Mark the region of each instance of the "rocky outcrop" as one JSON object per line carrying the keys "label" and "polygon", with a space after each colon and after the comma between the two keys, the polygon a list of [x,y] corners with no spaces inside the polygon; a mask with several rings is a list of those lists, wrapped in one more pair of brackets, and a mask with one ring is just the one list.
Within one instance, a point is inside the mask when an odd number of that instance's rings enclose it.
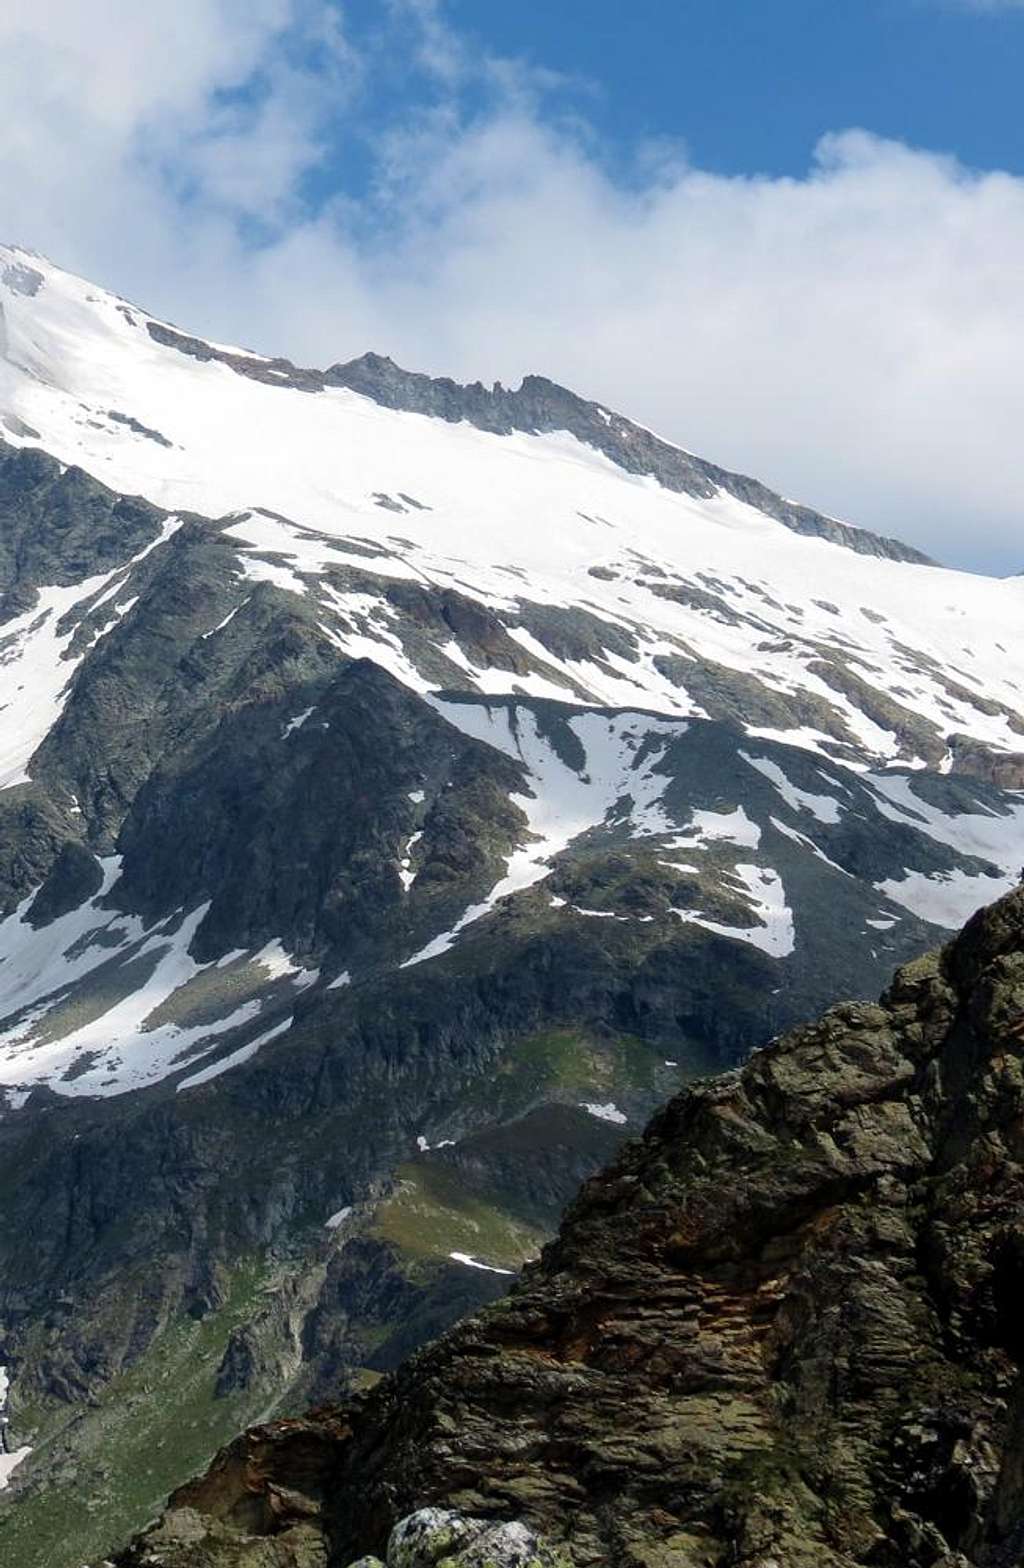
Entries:
{"label": "rocky outcrop", "polygon": [[79,469],[65,467],[39,450],[13,448],[0,438],[0,626],[35,606],[40,585],[71,585],[116,567],[157,538],[165,515],[144,500],[115,494]]}
{"label": "rocky outcrop", "polygon": [[[471,1517],[454,1511],[427,1507],[399,1521],[389,1535],[385,1560],[375,1555],[363,1555],[349,1568],[574,1568],[566,1550],[554,1547],[520,1521],[498,1522]],[[168,1514],[150,1535],[150,1547],[160,1554],[153,1562],[183,1564],[214,1562],[226,1568],[332,1568],[329,1547],[311,1518],[290,1518],[282,1492],[281,1529],[268,1536],[243,1538],[188,1506]],[[294,1508],[310,1501],[295,1494],[288,1500]]]}
{"label": "rocky outcrop", "polygon": [[1004,789],[1017,790],[1024,788],[1024,753],[1012,753],[1000,752],[966,735],[955,735],[950,738],[951,769],[953,773],[982,779]]}
{"label": "rocky outcrop", "polygon": [[223,1451],[207,1474],[176,1493],[164,1522],[117,1558],[118,1568],[344,1564],[386,1550],[396,1523],[424,1506],[526,1527],[554,1541],[578,1568],[711,1568],[813,1568],[1009,1568],[1024,1551],[1024,1395],[1020,1306],[1024,1258],[1024,890],[981,912],[947,950],[902,969],[879,1005],[847,1003],[757,1053],[743,1070],[699,1084],[675,1099],[609,1170],[589,1182],[569,1211],[560,1235],[507,1298],[460,1326],[352,1406],[254,1430]]}
{"label": "rocky outcrop", "polygon": [[[388,1543],[386,1568],[440,1568],[450,1564],[450,1568],[572,1568],[567,1557],[551,1548],[521,1522],[497,1523],[476,1519],[448,1510],[427,1508],[410,1515],[395,1526]],[[362,1559],[364,1568],[372,1568],[377,1559]]]}

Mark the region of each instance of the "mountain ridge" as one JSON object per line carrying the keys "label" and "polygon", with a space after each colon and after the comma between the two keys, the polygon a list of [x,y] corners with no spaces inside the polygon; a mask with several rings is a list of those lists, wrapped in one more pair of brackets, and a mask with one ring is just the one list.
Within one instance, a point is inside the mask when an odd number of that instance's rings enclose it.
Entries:
{"label": "mountain ridge", "polygon": [[[760,482],[697,457],[622,416],[537,373],[524,375],[518,390],[505,389],[499,381],[489,390],[478,381],[466,384],[403,369],[388,356],[369,351],[349,361],[333,363],[324,370],[297,366],[288,359],[213,344],[154,318],[147,319],[146,330],[156,342],[201,360],[224,363],[237,373],[271,385],[313,392],[336,386],[353,390],[392,410],[418,413],[452,422],[464,420],[485,431],[506,436],[514,431],[535,434],[566,430],[609,457],[626,471],[651,476],[668,489],[708,499],[720,490],[754,506],[796,532],[830,540],[856,552],[927,565],[936,564],[926,553],[895,539],[844,522],[783,498]],[[34,268],[8,263],[4,277],[14,277],[18,290],[34,298],[44,282]],[[161,442],[167,438],[136,423],[136,432]],[[131,423],[132,416],[113,412],[110,417]],[[122,300],[121,307],[130,313],[138,308]],[[0,347],[5,342],[0,318]]]}

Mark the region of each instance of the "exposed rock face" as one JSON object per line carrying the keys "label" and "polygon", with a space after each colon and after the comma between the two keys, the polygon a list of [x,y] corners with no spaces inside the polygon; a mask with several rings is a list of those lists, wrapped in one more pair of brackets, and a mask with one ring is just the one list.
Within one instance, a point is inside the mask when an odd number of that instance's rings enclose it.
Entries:
{"label": "exposed rock face", "polygon": [[[1024,1552],[1024,1399],[1020,1302],[1024,1265],[1024,891],[979,914],[946,951],[902,969],[879,1005],[845,1004],[755,1055],[743,1070],[698,1085],[673,1101],[609,1170],[583,1187],[556,1240],[508,1298],[457,1328],[349,1409],[254,1430],[223,1452],[206,1476],[178,1492],[168,1519],[200,1520],[203,1544],[169,1542],[167,1521],[116,1559],[121,1568],[353,1562],[363,1552],[383,1554],[397,1521],[424,1505],[526,1525],[565,1547],[578,1568],[694,1568],[698,1565],[911,1568],[1009,1567]],[[284,1546],[307,1533],[321,1557]]]}
{"label": "exposed rock face", "polygon": [[77,468],[64,469],[40,451],[12,449],[0,440],[0,625],[35,605],[39,584],[72,584],[121,564],[128,555],[152,542],[159,535],[162,513],[141,499],[116,495]]}
{"label": "exposed rock face", "polygon": [[988,781],[1002,788],[1016,790],[1024,789],[1024,753],[996,753],[992,749],[965,736],[951,737],[952,771]]}

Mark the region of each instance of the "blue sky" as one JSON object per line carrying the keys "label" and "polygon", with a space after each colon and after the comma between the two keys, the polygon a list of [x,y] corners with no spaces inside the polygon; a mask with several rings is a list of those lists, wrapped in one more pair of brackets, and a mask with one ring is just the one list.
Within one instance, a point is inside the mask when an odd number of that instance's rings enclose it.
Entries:
{"label": "blue sky", "polygon": [[318,364],[376,349],[420,370],[509,383],[539,371],[619,408],[692,450],[759,477],[791,496],[984,571],[1024,568],[1022,420],[1024,409],[1024,147],[1018,103],[1024,63],[1024,0],[631,0],[515,0],[186,0],[142,6],[135,0],[8,0],[0,9],[0,231],[193,330]]}
{"label": "blue sky", "polygon": [[612,0],[521,0],[501,6],[483,0],[452,0],[451,15],[468,30],[476,30],[500,53],[531,57],[564,74],[593,84],[586,111],[612,145],[660,136],[680,137],[699,166],[724,173],[803,174],[810,149],[829,131],[856,124],[889,138],[952,153],[968,164],[1024,172],[1024,122],[1020,111],[1024,50],[1024,8],[1012,5],[990,8],[932,0],[633,0],[627,7]]}
{"label": "blue sky", "polygon": [[[854,125],[895,141],[951,154],[968,166],[1024,174],[1024,120],[1019,109],[1024,69],[1024,5],[1007,0],[675,0],[526,0],[500,6],[489,0],[449,0],[443,11],[452,28],[482,51],[551,73],[554,79],[544,97],[546,113],[585,120],[597,153],[625,179],[644,145],[664,140],[676,143],[703,169],[722,174],[805,175],[814,146],[829,132]],[[385,123],[398,97],[404,115],[413,103],[429,104],[435,85],[414,68],[406,69],[379,0],[350,0],[344,11],[350,35],[361,43],[385,39],[381,71],[361,104],[364,134]],[[314,189],[359,189],[368,164],[341,135],[335,161],[320,168]],[[477,82],[477,108],[485,96]]]}

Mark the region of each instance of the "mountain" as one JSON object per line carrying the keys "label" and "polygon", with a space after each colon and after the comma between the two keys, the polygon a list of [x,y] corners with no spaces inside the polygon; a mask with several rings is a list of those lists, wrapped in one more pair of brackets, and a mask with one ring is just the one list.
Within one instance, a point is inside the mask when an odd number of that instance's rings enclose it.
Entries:
{"label": "mountain", "polygon": [[534,376],[515,392],[429,379],[375,355],[320,371],[203,341],[27,253],[0,253],[0,1348],[9,1423],[1,1527],[22,1568],[74,1568],[135,1528],[239,1426],[371,1383],[463,1313],[497,1296],[550,1236],[570,1195],[685,1082],[729,1066],[843,995],[866,995],[1015,883],[1024,855],[1024,671],[1018,635],[1024,584],[955,573],[675,448],[614,412]]}
{"label": "mountain", "polygon": [[[1024,1144],[1021,1137],[1024,988],[1024,894],[1017,892],[975,918],[951,946],[900,971],[879,1005],[847,1002],[754,1055],[747,1067],[681,1093],[572,1204],[557,1239],[504,1300],[455,1329],[358,1402],[249,1432],[221,1453],[206,1475],[182,1488],[159,1523],[115,1560],[119,1568],[252,1568],[377,1562],[393,1529],[391,1568],[423,1568],[442,1559],[453,1564],[526,1563],[514,1541],[529,1542],[533,1561],[620,1568],[687,1568],[699,1564],[990,1568],[1020,1562],[1024,1545],[1022,1270],[1024,1263]],[[472,1519],[486,1520],[490,1534],[474,1548]],[[510,1550],[489,1556],[484,1543],[498,1537]]]}

